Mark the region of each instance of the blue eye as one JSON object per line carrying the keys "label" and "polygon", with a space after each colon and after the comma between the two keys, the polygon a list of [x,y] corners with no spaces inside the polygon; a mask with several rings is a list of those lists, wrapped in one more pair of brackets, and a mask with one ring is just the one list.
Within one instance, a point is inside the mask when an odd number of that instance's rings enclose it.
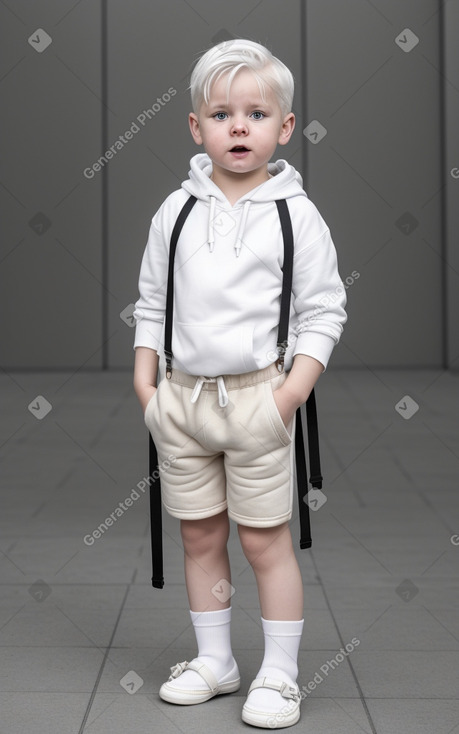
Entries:
{"label": "blue eye", "polygon": [[256,111],[252,113],[252,117],[256,120],[260,120],[264,118],[266,116],[260,111]]}
{"label": "blue eye", "polygon": [[226,119],[227,115],[227,113],[223,112],[218,112],[213,116],[218,120],[222,120]]}

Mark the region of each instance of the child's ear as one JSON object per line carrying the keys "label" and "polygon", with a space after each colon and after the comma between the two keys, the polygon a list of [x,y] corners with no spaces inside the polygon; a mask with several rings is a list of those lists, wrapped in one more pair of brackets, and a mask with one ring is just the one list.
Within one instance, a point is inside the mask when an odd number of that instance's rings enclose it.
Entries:
{"label": "child's ear", "polygon": [[201,136],[199,122],[197,115],[193,112],[190,112],[188,118],[190,130],[192,136],[196,144],[201,145],[203,141]]}
{"label": "child's ear", "polygon": [[295,117],[294,113],[290,112],[284,118],[281,129],[278,141],[279,145],[284,145],[288,143],[295,127]]}

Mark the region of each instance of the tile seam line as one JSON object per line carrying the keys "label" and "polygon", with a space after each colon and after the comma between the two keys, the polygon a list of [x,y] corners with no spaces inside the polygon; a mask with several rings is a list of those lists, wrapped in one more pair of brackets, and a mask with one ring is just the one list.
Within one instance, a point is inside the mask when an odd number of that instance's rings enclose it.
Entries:
{"label": "tile seam line", "polygon": [[93,688],[79,729],[77,734],[83,734],[98,688],[106,663],[109,653],[112,648],[112,644],[126,603],[127,597],[131,587],[132,579],[126,586],[125,592],[112,633],[104,654]]}
{"label": "tile seam line", "polygon": [[[346,660],[354,680],[359,696],[361,702],[371,729],[372,734],[378,734],[371,715],[369,710],[361,687],[351,661],[350,655],[348,655]],[[328,595],[323,584],[321,575],[317,567],[316,560],[312,552],[311,555],[315,571],[316,577],[320,579],[320,585],[331,617],[342,647],[344,647],[345,643],[342,636],[341,631],[338,625],[329,600]]]}

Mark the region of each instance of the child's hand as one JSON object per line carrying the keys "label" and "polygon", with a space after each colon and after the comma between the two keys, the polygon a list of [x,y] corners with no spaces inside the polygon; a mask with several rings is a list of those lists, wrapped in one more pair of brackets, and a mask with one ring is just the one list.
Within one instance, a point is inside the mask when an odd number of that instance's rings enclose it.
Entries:
{"label": "child's hand", "polygon": [[156,382],[156,378],[158,366],[158,356],[155,350],[145,347],[136,347],[135,352],[134,381],[133,379],[134,390],[140,403],[144,415],[148,403],[156,391],[156,386],[152,383]]}
{"label": "child's hand", "polygon": [[306,402],[315,383],[324,369],[324,365],[319,361],[307,355],[297,354],[294,358],[293,365],[285,381],[280,388],[273,391],[273,396],[285,426],[287,426],[292,418],[297,408]]}
{"label": "child's hand", "polygon": [[297,409],[301,404],[298,400],[297,396],[291,393],[289,389],[285,389],[285,382],[282,386],[273,391],[274,400],[284,424],[287,427],[292,419]]}

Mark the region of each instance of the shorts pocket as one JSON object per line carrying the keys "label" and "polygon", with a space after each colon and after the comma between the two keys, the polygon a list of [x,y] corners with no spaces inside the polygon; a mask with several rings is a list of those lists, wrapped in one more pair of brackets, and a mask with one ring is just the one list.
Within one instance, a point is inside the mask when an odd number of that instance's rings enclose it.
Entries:
{"label": "shorts pocket", "polygon": [[144,413],[144,421],[148,427],[148,421],[151,415],[151,411],[153,410],[153,406],[156,404],[158,392],[162,381],[161,381],[158,386],[154,394],[152,395],[147,404]]}
{"label": "shorts pocket", "polygon": [[264,383],[267,409],[269,414],[270,421],[276,434],[283,445],[289,445],[292,441],[293,437],[284,423],[279,411],[273,395],[275,389],[276,389],[282,385],[286,378],[285,372],[280,374],[280,375]]}

